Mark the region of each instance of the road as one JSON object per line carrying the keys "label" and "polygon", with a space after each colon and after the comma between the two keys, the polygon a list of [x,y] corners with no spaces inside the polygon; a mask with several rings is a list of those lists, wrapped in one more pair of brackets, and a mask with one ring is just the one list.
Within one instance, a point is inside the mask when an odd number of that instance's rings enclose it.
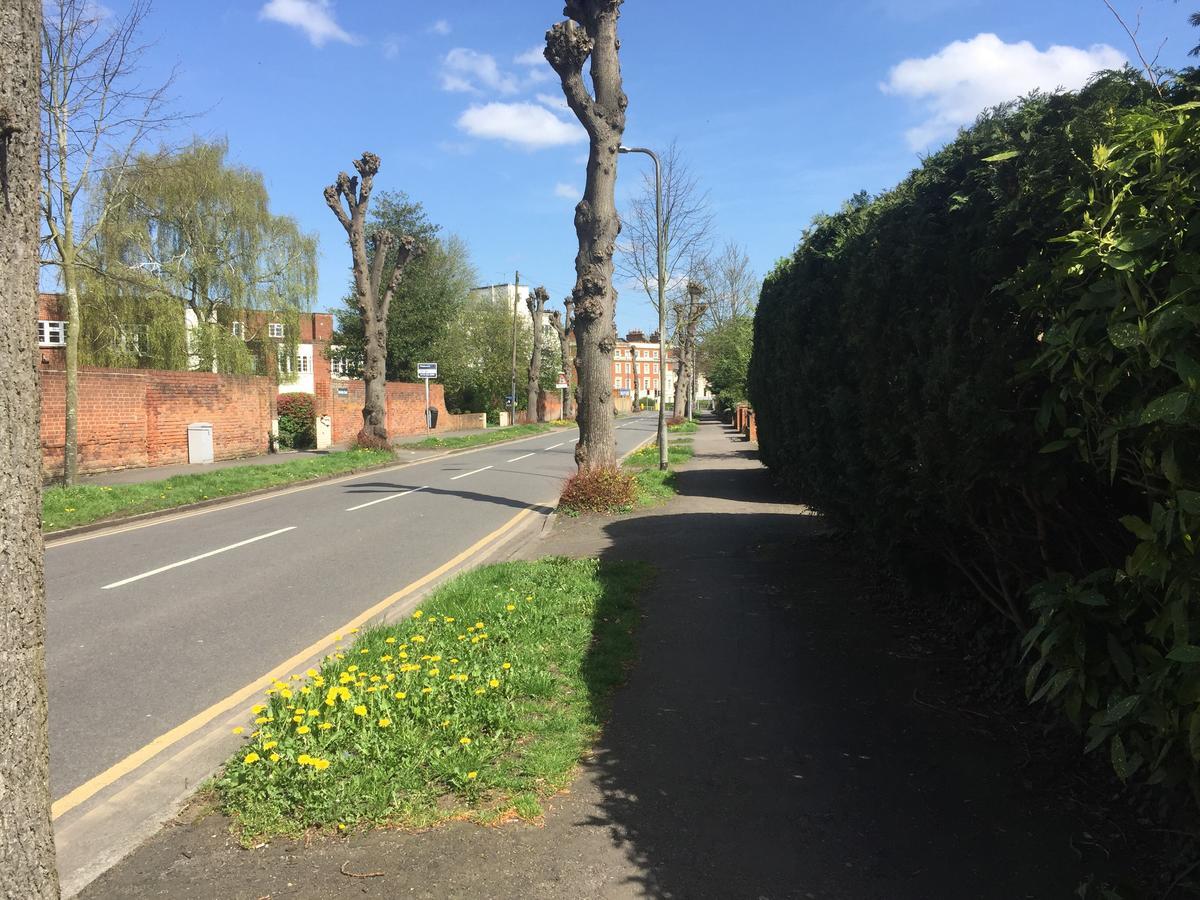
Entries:
{"label": "road", "polygon": [[[439,567],[502,526],[522,509],[545,507],[555,501],[563,479],[574,471],[573,449],[579,432],[570,430],[369,474],[143,526],[48,544],[46,560],[52,794],[56,800],[301,651],[399,589]],[[616,432],[619,452],[625,453],[654,433],[653,416],[622,419]]]}

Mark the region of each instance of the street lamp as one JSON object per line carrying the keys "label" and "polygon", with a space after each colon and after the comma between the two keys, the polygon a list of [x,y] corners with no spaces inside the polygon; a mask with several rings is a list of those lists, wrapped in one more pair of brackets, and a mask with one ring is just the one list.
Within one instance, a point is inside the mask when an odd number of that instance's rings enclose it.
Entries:
{"label": "street lamp", "polygon": [[665,349],[666,327],[665,294],[665,253],[661,193],[661,164],[658,155],[646,148],[619,146],[619,153],[642,153],[651,157],[654,163],[655,175],[656,244],[657,250],[659,334],[659,364],[658,433],[659,469],[665,471],[668,467],[668,454],[665,409],[666,358]]}

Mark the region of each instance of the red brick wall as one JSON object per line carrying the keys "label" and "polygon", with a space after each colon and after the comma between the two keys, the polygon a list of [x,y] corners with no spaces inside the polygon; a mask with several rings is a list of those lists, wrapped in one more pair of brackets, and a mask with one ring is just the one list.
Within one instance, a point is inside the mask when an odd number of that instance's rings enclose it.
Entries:
{"label": "red brick wall", "polygon": [[[264,376],[229,376],[206,373],[147,370],[80,368],[79,393],[79,471],[95,472],[132,467],[187,463],[187,424],[207,421],[213,425],[215,459],[237,458],[264,452],[274,410],[275,384]],[[62,370],[41,370],[43,472],[49,476],[61,473],[65,428],[65,379]]]}
{"label": "red brick wall", "polygon": [[[387,403],[388,409],[387,426],[389,435],[417,435],[425,432],[425,383],[388,382],[387,387]],[[362,426],[362,410],[365,400],[365,383],[359,380],[339,380],[332,380],[330,391],[331,400],[332,438],[334,443],[352,442]],[[442,384],[430,384],[430,404],[438,410],[437,432],[480,428],[480,414],[452,415],[446,411]],[[339,396],[338,389],[346,389],[347,396]]]}

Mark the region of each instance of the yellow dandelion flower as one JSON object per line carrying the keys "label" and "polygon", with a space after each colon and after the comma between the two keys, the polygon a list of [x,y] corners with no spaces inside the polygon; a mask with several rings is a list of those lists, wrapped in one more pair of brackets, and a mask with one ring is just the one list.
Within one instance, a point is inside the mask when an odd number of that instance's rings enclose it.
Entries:
{"label": "yellow dandelion flower", "polygon": [[516,608],[515,604],[507,604],[505,608],[506,608],[507,611],[514,611]]}
{"label": "yellow dandelion flower", "polygon": [[393,636],[384,639],[386,644],[395,644],[397,639]]}
{"label": "yellow dandelion flower", "polygon": [[258,754],[254,752],[251,752],[244,757],[243,762],[248,765],[257,762],[260,758]]}
{"label": "yellow dandelion flower", "polygon": [[392,719],[384,717],[379,719],[378,723],[381,728],[385,728],[390,726],[392,723]]}
{"label": "yellow dandelion flower", "polygon": [[500,684],[499,679],[492,678],[494,679],[490,679],[488,683],[491,688],[498,688]]}
{"label": "yellow dandelion flower", "polygon": [[511,669],[511,664],[508,662],[504,662],[502,665],[502,669],[507,670]]}
{"label": "yellow dandelion flower", "polygon": [[394,658],[390,655],[384,655],[380,657],[380,662],[387,662],[392,660]]}
{"label": "yellow dandelion flower", "polygon": [[257,714],[264,712],[268,707],[264,704],[256,704],[251,708],[252,713]]}
{"label": "yellow dandelion flower", "polygon": [[333,728],[332,723],[328,722],[323,722],[318,725],[319,730],[329,730]]}
{"label": "yellow dandelion flower", "polygon": [[356,705],[353,710],[356,715],[363,716],[367,715],[367,707],[364,705]]}
{"label": "yellow dandelion flower", "polygon": [[452,623],[456,620],[455,619],[454,617],[443,617],[443,621],[446,623]]}
{"label": "yellow dandelion flower", "polygon": [[478,775],[478,771],[469,771],[466,776],[468,780],[475,780]]}
{"label": "yellow dandelion flower", "polygon": [[468,737],[464,736],[459,739],[459,743],[464,746],[468,745],[472,743],[472,739]]}
{"label": "yellow dandelion flower", "polygon": [[351,665],[347,667],[347,672],[352,673],[357,672],[359,667],[356,665]]}
{"label": "yellow dandelion flower", "polygon": [[486,688],[481,687],[476,689],[473,693],[476,695],[481,695],[486,693]]}
{"label": "yellow dandelion flower", "polygon": [[325,759],[313,759],[312,764],[317,770],[322,771],[326,769],[330,766],[330,761]]}
{"label": "yellow dandelion flower", "polygon": [[309,763],[312,759],[308,754],[300,754],[297,758],[297,763],[301,765],[305,765]]}
{"label": "yellow dandelion flower", "polygon": [[305,674],[310,678],[318,676],[318,671],[314,668],[307,669]]}
{"label": "yellow dandelion flower", "polygon": [[337,827],[339,831],[345,831],[347,826],[343,823],[339,823]]}
{"label": "yellow dandelion flower", "polygon": [[259,716],[255,720],[255,724],[263,724],[271,721],[270,717]]}
{"label": "yellow dandelion flower", "polygon": [[414,612],[412,617],[415,619],[420,619],[425,613],[419,609]]}
{"label": "yellow dandelion flower", "polygon": [[394,681],[396,677],[394,673],[389,673],[385,678],[385,682],[390,683]]}
{"label": "yellow dandelion flower", "polygon": [[262,748],[264,750],[269,750],[277,746],[278,742],[274,740],[270,740],[263,743]]}
{"label": "yellow dandelion flower", "polygon": [[232,734],[242,734],[244,731],[244,727],[240,726],[237,726],[232,729]]}
{"label": "yellow dandelion flower", "polygon": [[424,694],[429,694],[433,692],[433,688],[431,687],[424,687],[421,692]]}
{"label": "yellow dandelion flower", "polygon": [[280,696],[285,699],[289,699],[293,696],[293,692],[289,689],[285,688],[280,691]]}
{"label": "yellow dandelion flower", "polygon": [[320,714],[320,710],[315,708],[307,710],[307,715],[310,717],[314,717]]}
{"label": "yellow dandelion flower", "polygon": [[281,756],[277,753],[270,753],[269,760],[273,763],[278,762]]}
{"label": "yellow dandelion flower", "polygon": [[296,733],[301,735],[308,734],[311,730],[309,726],[305,725],[301,725],[296,728]]}
{"label": "yellow dandelion flower", "polygon": [[423,635],[414,635],[411,639],[413,643],[424,643],[426,639]]}
{"label": "yellow dandelion flower", "polygon": [[427,671],[427,677],[434,677],[438,675],[440,671],[437,667],[431,668]]}
{"label": "yellow dandelion flower", "polygon": [[369,654],[370,650],[366,648],[359,650],[360,654],[366,655],[364,654]]}
{"label": "yellow dandelion flower", "polygon": [[395,699],[401,700],[406,699],[408,693],[401,691],[394,694]]}

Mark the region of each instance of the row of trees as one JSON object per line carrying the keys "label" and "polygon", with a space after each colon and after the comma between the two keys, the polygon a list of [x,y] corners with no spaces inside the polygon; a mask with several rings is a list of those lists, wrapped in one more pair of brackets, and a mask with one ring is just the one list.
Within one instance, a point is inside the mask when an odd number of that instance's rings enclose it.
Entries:
{"label": "row of trees", "polygon": [[858,534],[862,544],[924,585],[962,588],[983,600],[1024,639],[1029,696],[1056,704],[1086,735],[1088,749],[1106,749],[1118,774],[1200,790],[1200,642],[1195,535],[1200,525],[1200,312],[1200,96],[1194,76],[1157,86],[1129,70],[1105,74],[1077,93],[1037,95],[987,114],[895,188],[879,197],[856,196],[839,213],[818,218],[794,254],[767,278],[756,320],[750,385],[764,461],[810,503]]}

